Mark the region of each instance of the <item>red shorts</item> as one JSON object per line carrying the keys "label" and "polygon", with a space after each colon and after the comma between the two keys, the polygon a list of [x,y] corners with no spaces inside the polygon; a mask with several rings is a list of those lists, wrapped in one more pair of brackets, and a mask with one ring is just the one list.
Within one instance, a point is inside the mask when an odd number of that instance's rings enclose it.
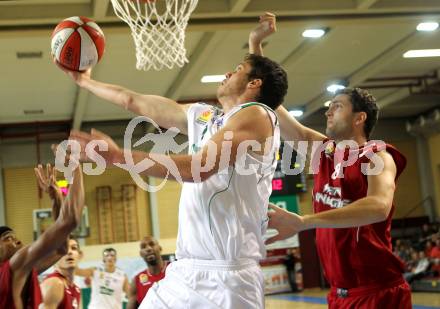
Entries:
{"label": "red shorts", "polygon": [[342,289],[332,288],[327,298],[330,309],[366,309],[387,308],[412,309],[411,298],[411,291],[407,282],[403,278],[393,282],[368,286],[366,287],[360,287],[346,290]]}

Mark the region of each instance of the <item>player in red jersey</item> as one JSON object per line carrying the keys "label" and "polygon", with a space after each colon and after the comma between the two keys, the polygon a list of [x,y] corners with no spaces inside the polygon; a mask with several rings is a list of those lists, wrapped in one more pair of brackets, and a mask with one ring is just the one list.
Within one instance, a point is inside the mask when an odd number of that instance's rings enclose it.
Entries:
{"label": "player in red jersey", "polygon": [[[269,243],[289,237],[301,231],[316,228],[316,244],[325,275],[331,286],[328,301],[330,308],[411,308],[411,296],[409,287],[403,278],[403,264],[392,252],[390,232],[392,215],[394,210],[393,199],[397,179],[405,167],[406,161],[402,154],[392,146],[381,142],[377,143],[369,141],[370,134],[377,122],[378,110],[375,98],[365,90],[346,88],[335,95],[326,113],[327,121],[326,136],[302,125],[281,106],[276,110],[279,117],[282,137],[287,141],[320,141],[325,143],[325,150],[312,157],[312,165],[315,170],[313,197],[314,215],[299,216],[272,205],[269,214],[269,227],[277,229],[279,234],[268,240]],[[275,15],[267,13],[261,17],[260,24],[250,35],[250,52],[262,54],[261,41],[275,30]],[[340,142],[349,140],[361,146],[357,149],[335,147]]]}
{"label": "player in red jersey", "polygon": [[148,265],[148,268],[142,271],[135,276],[131,284],[127,309],[133,309],[138,308],[150,288],[154,283],[163,279],[165,275],[166,263],[161,256],[162,249],[157,240],[151,236],[145,236],[140,243],[140,255]]}
{"label": "player in red jersey", "polygon": [[68,253],[59,260],[55,266],[55,271],[47,276],[42,283],[41,286],[44,308],[47,309],[57,308],[64,309],[78,309],[80,305],[81,292],[78,286],[74,282],[74,272],[80,257],[80,247],[78,241],[70,237],[68,245]]}
{"label": "player in red jersey", "polygon": [[[62,256],[66,253],[66,241],[68,236],[76,227],[79,222],[84,204],[84,193],[81,168],[77,168],[73,173],[74,179],[66,199],[60,204],[59,213],[56,220],[36,241],[29,245],[25,246],[17,238],[11,228],[4,226],[0,226],[0,308],[13,308],[20,309],[24,308],[37,309],[41,303],[41,293],[39,284],[37,278],[37,274],[42,272],[52,265]],[[51,183],[50,176],[45,177],[41,166],[35,171],[41,187],[41,181],[46,182],[44,185]],[[54,213],[58,212],[55,205],[54,206]],[[52,170],[49,165],[48,170]],[[46,175],[50,175],[49,171]]]}

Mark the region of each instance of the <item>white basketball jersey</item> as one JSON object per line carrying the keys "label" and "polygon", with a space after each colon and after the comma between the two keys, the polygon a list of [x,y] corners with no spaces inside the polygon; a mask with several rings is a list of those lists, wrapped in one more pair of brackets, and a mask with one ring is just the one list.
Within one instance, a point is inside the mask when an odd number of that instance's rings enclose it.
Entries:
{"label": "white basketball jersey", "polygon": [[111,273],[106,271],[102,268],[96,268],[93,275],[91,283],[91,300],[88,309],[122,309],[123,291],[123,286],[125,279],[125,275],[122,270],[118,269]]}
{"label": "white basketball jersey", "polygon": [[265,157],[248,152],[232,166],[227,167],[200,183],[184,183],[182,190],[179,207],[179,225],[176,254],[177,259],[187,258],[213,260],[234,260],[248,258],[259,260],[265,257],[266,252],[263,237],[266,231],[268,219],[267,214],[269,197],[271,193],[271,183],[277,162],[276,157],[280,142],[280,134],[278,122],[275,113],[265,105],[258,103],[249,103],[236,106],[226,114],[222,114],[221,110],[206,104],[197,104],[191,106],[188,111],[188,133],[190,154],[198,152],[212,136],[224,126],[232,115],[251,105],[259,105],[265,108],[272,122],[275,136],[269,144],[270,150]]}

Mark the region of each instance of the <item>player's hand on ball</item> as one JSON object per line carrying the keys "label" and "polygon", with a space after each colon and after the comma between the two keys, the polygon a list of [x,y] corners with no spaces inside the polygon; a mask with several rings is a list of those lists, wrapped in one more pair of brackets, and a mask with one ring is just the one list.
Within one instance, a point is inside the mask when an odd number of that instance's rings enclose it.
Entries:
{"label": "player's hand on ball", "polygon": [[58,62],[53,58],[52,57],[53,62],[64,72],[76,83],[78,84],[78,86],[82,87],[85,81],[91,79],[91,75],[92,69],[90,68],[86,70],[81,72],[77,71],[73,71],[68,69],[64,67]]}
{"label": "player's hand on ball", "polygon": [[268,228],[275,229],[278,231],[278,234],[266,240],[266,244],[269,244],[279,240],[282,240],[290,237],[305,229],[304,222],[302,217],[294,213],[289,212],[273,204],[269,204],[269,209],[268,213],[269,221]]}
{"label": "player's hand on ball", "polygon": [[81,87],[84,85],[84,82],[91,79],[91,75],[92,69],[90,68],[83,72],[72,71],[65,69],[63,69],[70,78]]}

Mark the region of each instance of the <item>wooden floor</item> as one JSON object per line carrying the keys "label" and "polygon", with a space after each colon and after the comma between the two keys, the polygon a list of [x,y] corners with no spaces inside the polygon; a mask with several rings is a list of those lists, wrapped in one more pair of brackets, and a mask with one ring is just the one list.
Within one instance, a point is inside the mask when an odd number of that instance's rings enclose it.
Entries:
{"label": "wooden floor", "polygon": [[[266,296],[266,309],[288,309],[292,308],[299,309],[320,309],[327,308],[325,302],[327,291],[319,289],[309,289],[300,293],[282,294],[278,295]],[[440,293],[420,293],[416,292],[412,294],[412,298],[414,309],[423,309],[440,308]],[[321,304],[317,303],[321,301]]]}

